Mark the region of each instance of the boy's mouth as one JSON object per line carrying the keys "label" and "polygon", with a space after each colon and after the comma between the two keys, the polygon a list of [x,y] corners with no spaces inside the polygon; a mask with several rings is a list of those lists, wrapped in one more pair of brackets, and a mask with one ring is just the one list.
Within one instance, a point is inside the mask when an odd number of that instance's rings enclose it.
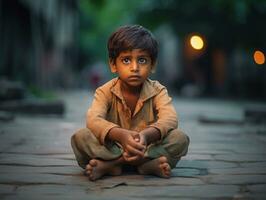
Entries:
{"label": "boy's mouth", "polygon": [[139,79],[137,80],[141,79],[141,76],[135,75],[131,75],[133,76],[129,76],[128,79],[132,80]]}

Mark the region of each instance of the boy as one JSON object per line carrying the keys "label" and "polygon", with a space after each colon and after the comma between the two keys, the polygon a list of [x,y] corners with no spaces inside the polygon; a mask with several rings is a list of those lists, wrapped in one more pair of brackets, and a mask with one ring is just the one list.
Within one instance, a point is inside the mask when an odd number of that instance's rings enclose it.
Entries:
{"label": "boy", "polygon": [[175,110],[168,95],[166,88],[157,81],[153,81],[147,78],[153,70],[156,64],[158,48],[157,42],[149,31],[140,25],[122,26],[111,35],[108,41],[109,63],[112,72],[117,74],[118,77],[113,79],[97,89],[92,104],[87,113],[87,128],[78,131],[71,137],[71,144],[79,165],[85,169],[85,174],[93,181],[98,179],[105,175],[120,175],[122,172],[122,166],[129,165],[134,166],[140,174],[152,174],[160,177],[169,178],[171,174],[171,168],[174,168],[182,156],[186,155],[189,143],[189,138],[177,128],[177,118]]}

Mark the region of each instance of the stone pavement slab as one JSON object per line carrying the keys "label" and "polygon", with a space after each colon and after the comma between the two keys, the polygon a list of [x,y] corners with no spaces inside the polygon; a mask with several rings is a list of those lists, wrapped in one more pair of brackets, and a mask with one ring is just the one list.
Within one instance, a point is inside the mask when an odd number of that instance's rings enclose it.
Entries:
{"label": "stone pavement slab", "polygon": [[[172,171],[172,179],[163,179],[151,176],[144,176],[133,174],[126,174],[116,177],[107,176],[100,180],[90,183],[76,163],[70,144],[70,138],[74,131],[85,126],[86,109],[90,105],[92,98],[92,93],[83,91],[60,92],[58,94],[66,103],[66,114],[62,117],[53,117],[16,115],[14,121],[0,121],[0,199],[12,200],[29,199],[90,199],[94,200],[115,199],[148,199],[152,198],[159,199],[244,199],[266,199],[266,128],[264,124],[256,124],[245,121],[244,110],[247,105],[261,105],[261,103],[253,102],[240,102],[211,99],[182,99],[177,97],[173,98],[174,105],[179,114],[180,128],[188,134],[191,140],[188,155],[182,159]],[[231,123],[238,120],[242,123]],[[208,123],[201,118],[208,119]]]}

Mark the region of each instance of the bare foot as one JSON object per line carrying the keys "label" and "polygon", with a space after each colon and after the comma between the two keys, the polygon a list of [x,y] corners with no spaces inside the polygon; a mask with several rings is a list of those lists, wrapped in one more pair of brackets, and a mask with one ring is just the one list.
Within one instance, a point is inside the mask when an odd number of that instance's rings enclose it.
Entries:
{"label": "bare foot", "polygon": [[169,178],[171,174],[171,168],[166,157],[164,156],[162,156],[156,159],[152,160],[151,160],[138,167],[138,172],[141,174],[147,175],[148,174],[156,175],[160,177],[167,178]]}
{"label": "bare foot", "polygon": [[89,178],[92,181],[94,181],[100,178],[105,175],[109,174],[110,175],[120,175],[122,172],[122,170],[120,166],[117,166],[117,165],[116,161],[104,161],[96,159],[91,159],[93,160],[90,160],[85,169],[85,173]]}

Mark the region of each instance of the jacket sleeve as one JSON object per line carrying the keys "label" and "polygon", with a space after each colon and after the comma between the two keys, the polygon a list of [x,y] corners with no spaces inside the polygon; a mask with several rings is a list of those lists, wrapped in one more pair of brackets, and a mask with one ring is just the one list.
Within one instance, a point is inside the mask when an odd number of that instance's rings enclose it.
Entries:
{"label": "jacket sleeve", "polygon": [[111,102],[111,97],[104,92],[101,88],[98,88],[95,93],[93,101],[91,106],[88,110],[87,114],[86,123],[87,128],[91,130],[92,132],[100,142],[101,144],[105,144],[105,140],[106,136],[110,129],[114,127],[118,127],[118,125],[106,120],[107,116],[108,109]]}
{"label": "jacket sleeve", "polygon": [[152,124],[149,125],[152,127],[154,127],[160,130],[161,136],[161,140],[165,137],[168,132],[178,127],[178,123],[177,114],[173,105],[172,104],[172,98],[168,96],[168,93],[166,88],[164,86],[161,90],[154,98],[153,105],[154,103],[154,108],[157,114],[157,120]]}

